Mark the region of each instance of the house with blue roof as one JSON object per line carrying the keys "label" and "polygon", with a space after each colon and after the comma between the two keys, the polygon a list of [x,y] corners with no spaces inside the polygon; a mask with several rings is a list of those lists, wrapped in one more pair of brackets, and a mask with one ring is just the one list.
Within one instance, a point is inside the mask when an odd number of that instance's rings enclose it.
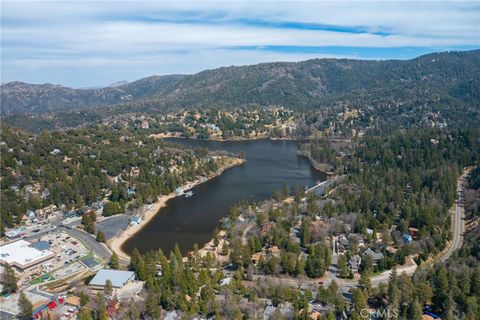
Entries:
{"label": "house with blue roof", "polygon": [[404,243],[405,244],[410,244],[413,240],[411,235],[407,233],[404,233],[402,236],[402,240]]}

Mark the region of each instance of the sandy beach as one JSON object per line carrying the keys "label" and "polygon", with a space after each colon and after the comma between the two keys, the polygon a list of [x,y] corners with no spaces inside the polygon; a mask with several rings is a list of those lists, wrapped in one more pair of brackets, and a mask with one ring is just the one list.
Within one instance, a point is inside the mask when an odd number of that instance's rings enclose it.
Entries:
{"label": "sandy beach", "polygon": [[[162,208],[166,206],[167,201],[179,195],[174,192],[170,194],[160,196],[157,201],[151,204],[151,208],[143,212],[142,222],[137,225],[129,226],[119,234],[107,242],[109,248],[117,253],[120,258],[125,259],[130,259],[130,256],[122,250],[123,243],[143,228],[154,216],[160,212]],[[200,184],[220,175],[229,168],[245,163],[245,159],[232,158],[232,161],[221,168],[216,172],[210,176],[201,178],[182,186],[183,190],[187,190],[192,188],[199,184]]]}

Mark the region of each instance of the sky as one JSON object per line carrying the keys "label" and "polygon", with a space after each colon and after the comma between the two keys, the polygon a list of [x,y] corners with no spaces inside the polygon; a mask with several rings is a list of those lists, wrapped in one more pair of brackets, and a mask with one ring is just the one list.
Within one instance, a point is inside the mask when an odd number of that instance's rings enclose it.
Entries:
{"label": "sky", "polygon": [[431,52],[457,50],[468,50],[480,48],[480,1],[336,1],[332,2],[322,1],[244,1],[147,1],[35,1],[1,0],[1,81],[22,81],[30,83],[53,83],[77,88],[84,87],[105,86],[120,80],[132,81],[146,76],[169,74],[189,74],[222,66],[241,65],[278,61],[298,61],[323,57],[365,59],[407,59]]}

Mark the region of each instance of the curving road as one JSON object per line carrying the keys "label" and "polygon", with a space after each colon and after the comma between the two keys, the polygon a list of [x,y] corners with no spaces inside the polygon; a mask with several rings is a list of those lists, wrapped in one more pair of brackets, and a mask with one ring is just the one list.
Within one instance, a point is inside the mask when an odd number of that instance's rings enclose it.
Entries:
{"label": "curving road", "polygon": [[58,230],[59,229],[67,233],[71,236],[76,238],[83,242],[89,249],[99,257],[107,261],[111,258],[111,252],[101,243],[96,241],[95,237],[83,231],[71,227],[65,226],[58,226]]}
{"label": "curving road", "polygon": [[460,177],[457,183],[457,187],[458,201],[456,201],[454,206],[453,229],[453,238],[450,246],[445,252],[443,256],[439,258],[438,262],[444,262],[449,259],[452,254],[462,246],[464,233],[465,229],[465,221],[464,223],[465,215],[464,216],[465,211],[463,205],[463,184],[467,175],[468,175],[473,168],[466,168]]}
{"label": "curving road", "polygon": [[[466,177],[473,168],[466,168],[457,181],[457,193],[459,197],[457,202],[454,205],[454,213],[453,220],[454,224],[453,229],[453,238],[449,246],[437,261],[444,262],[457,250],[462,246],[465,227],[464,220],[464,208],[462,204],[462,198],[463,184]],[[293,287],[315,290],[318,286],[320,281],[322,281],[323,285],[328,286],[334,279],[343,290],[347,290],[358,285],[358,281],[351,279],[343,279],[337,278],[332,272],[327,272],[325,276],[321,279],[298,278],[284,277],[278,277],[262,275],[253,275],[254,280],[260,279],[284,284]],[[391,273],[391,269],[378,275],[371,277],[371,281],[372,285],[377,285],[381,283],[388,283]],[[410,276],[413,275],[417,268],[417,266],[412,259],[408,266],[401,266],[397,268],[397,274],[405,273]]]}

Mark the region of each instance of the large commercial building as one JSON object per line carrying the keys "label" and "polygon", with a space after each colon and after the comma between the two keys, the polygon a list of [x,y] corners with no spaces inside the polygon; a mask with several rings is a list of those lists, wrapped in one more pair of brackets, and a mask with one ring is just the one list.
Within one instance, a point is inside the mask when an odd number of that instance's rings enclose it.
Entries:
{"label": "large commercial building", "polygon": [[0,247],[0,264],[5,264],[7,263],[20,272],[31,271],[36,268],[40,268],[42,263],[53,258],[54,254],[43,243],[40,245],[33,244],[24,240],[19,240],[17,241],[11,242]]}
{"label": "large commercial building", "polygon": [[105,285],[107,280],[110,280],[113,288],[122,288],[129,282],[135,280],[135,273],[131,271],[124,271],[108,269],[102,269],[98,271],[98,272],[90,282],[89,284],[92,289],[103,289]]}

